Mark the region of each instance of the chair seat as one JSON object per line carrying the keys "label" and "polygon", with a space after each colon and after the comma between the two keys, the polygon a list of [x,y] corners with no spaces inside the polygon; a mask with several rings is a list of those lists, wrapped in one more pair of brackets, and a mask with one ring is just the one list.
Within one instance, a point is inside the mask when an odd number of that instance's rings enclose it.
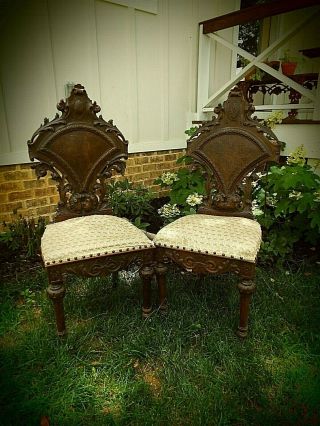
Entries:
{"label": "chair seat", "polygon": [[182,217],[164,227],[159,231],[154,240],[155,245],[159,247],[166,247],[229,258],[239,259],[254,263],[260,247],[261,239],[261,229],[259,224],[255,221],[250,219],[238,217],[215,216],[200,214],[195,214]]}
{"label": "chair seat", "polygon": [[46,266],[58,263],[65,263],[104,255],[150,248],[154,247],[154,245],[141,229],[137,228],[127,220],[119,217],[107,215],[91,215],[89,216],[79,217],[48,225],[46,228],[41,241],[42,258]]}

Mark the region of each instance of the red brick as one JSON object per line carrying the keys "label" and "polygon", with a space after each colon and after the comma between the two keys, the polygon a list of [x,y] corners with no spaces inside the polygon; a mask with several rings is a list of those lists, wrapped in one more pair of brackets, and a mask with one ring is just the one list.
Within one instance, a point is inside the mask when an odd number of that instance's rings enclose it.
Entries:
{"label": "red brick", "polygon": [[43,180],[27,180],[23,182],[24,188],[27,189],[36,188],[40,188],[46,186],[46,182]]}
{"label": "red brick", "polygon": [[170,167],[168,167],[168,164],[164,162],[162,163],[155,164],[155,169],[158,170],[170,170]]}
{"label": "red brick", "polygon": [[166,161],[176,160],[178,156],[177,154],[168,154],[164,155],[165,162]]}
{"label": "red brick", "polygon": [[155,164],[144,164],[142,167],[143,171],[154,171],[155,169]]}
{"label": "red brick", "polygon": [[59,201],[59,195],[57,194],[58,195],[50,196],[50,203],[52,206],[52,204],[56,205]]}
{"label": "red brick", "polygon": [[6,182],[0,184],[0,192],[5,192],[16,191],[22,189],[23,189],[23,183],[21,182]]}
{"label": "red brick", "polygon": [[22,202],[20,201],[16,202],[8,203],[0,205],[0,213],[11,213],[16,214],[18,210],[22,208]]}
{"label": "red brick", "polygon": [[3,173],[3,176],[6,181],[10,181],[23,180],[28,179],[32,177],[32,173],[31,175],[30,171],[24,170],[26,171],[17,170],[15,171],[7,172]]}
{"label": "red brick", "polygon": [[127,167],[126,172],[126,174],[132,174],[141,173],[142,171],[142,167],[140,166],[133,166],[131,167]]}
{"label": "red brick", "polygon": [[4,194],[0,194],[0,203],[4,203],[7,202],[8,198],[7,194],[5,192]]}
{"label": "red brick", "polygon": [[8,200],[10,201],[23,200],[28,199],[33,197],[33,191],[31,190],[23,190],[25,191],[11,192],[8,195]]}
{"label": "red brick", "polygon": [[44,187],[46,188],[42,188],[36,189],[34,190],[35,196],[35,197],[39,197],[55,195],[57,193],[57,189],[54,187]]}
{"label": "red brick", "polygon": [[26,208],[39,207],[46,205],[48,205],[48,197],[43,197],[45,198],[37,198],[26,200],[25,203]]}
{"label": "red brick", "polygon": [[157,156],[152,156],[150,159],[150,163],[158,163],[163,161],[164,160],[164,156],[162,155],[155,155]]}
{"label": "red brick", "polygon": [[150,158],[147,156],[140,156],[142,157],[138,157],[134,158],[134,163],[137,165],[141,165],[149,163]]}
{"label": "red brick", "polygon": [[37,216],[38,215],[42,215],[40,216],[51,213],[55,210],[54,207],[55,206],[43,206],[45,207],[40,207],[36,209]]}
{"label": "red brick", "polygon": [[0,173],[5,172],[7,172],[17,170],[18,166],[16,165],[9,165],[5,166],[0,166]]}
{"label": "red brick", "polygon": [[20,164],[19,167],[21,170],[33,170],[31,167],[31,165],[34,163],[27,163],[23,164]]}

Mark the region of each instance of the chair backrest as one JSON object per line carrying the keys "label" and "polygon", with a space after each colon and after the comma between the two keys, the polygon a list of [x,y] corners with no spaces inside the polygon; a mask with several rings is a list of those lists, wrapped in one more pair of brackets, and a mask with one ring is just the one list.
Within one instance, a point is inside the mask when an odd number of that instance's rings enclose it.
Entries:
{"label": "chair backrest", "polygon": [[54,119],[50,121],[46,119],[28,142],[29,156],[32,161],[36,159],[41,161],[33,166],[38,177],[42,177],[51,172],[52,177],[57,183],[60,199],[57,209],[55,220],[59,221],[74,217],[93,214],[110,214],[111,211],[106,204],[106,189],[105,180],[111,176],[113,171],[124,174],[128,152],[128,143],[122,134],[110,119],[107,123],[101,116],[97,117],[100,107],[89,99],[83,86],[77,84],[73,89],[69,98],[65,101],[61,100],[57,105],[57,109],[62,112],[61,116],[57,113]]}
{"label": "chair backrest", "polygon": [[251,193],[252,183],[255,173],[263,169],[267,162],[279,162],[280,144],[277,138],[269,128],[262,126],[260,122],[251,116],[255,108],[245,100],[240,89],[236,87],[230,91],[228,98],[223,104],[218,106],[214,111],[218,116],[203,124],[193,136],[189,139],[187,153],[191,157],[205,169],[207,185],[207,194],[204,206],[199,209],[198,213],[232,216],[252,217],[251,208]]}

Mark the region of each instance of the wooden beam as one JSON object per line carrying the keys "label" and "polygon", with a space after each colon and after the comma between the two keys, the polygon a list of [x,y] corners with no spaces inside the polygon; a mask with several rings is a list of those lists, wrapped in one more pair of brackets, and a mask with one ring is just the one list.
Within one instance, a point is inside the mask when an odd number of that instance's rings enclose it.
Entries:
{"label": "wooden beam", "polygon": [[234,26],[261,19],[271,16],[313,6],[320,5],[319,0],[274,0],[269,3],[262,4],[246,8],[224,15],[219,16],[199,23],[203,25],[203,34],[213,33],[213,32]]}

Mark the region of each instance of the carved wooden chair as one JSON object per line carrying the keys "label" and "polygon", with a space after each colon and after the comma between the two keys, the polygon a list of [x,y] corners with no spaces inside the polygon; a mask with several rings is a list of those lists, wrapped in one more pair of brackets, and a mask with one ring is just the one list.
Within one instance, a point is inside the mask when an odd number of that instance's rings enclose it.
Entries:
{"label": "carved wooden chair", "polygon": [[276,136],[267,128],[260,125],[256,118],[250,118],[255,108],[244,99],[240,90],[236,86],[230,93],[226,101],[213,111],[219,116],[203,124],[188,142],[187,154],[193,158],[196,164],[200,165],[205,169],[207,192],[204,204],[195,215],[184,216],[162,228],[155,237],[154,242],[157,247],[157,265],[156,270],[161,303],[165,306],[166,300],[165,278],[166,263],[170,261],[191,272],[201,274],[233,272],[241,277],[238,287],[240,293],[240,320],[237,333],[240,337],[246,337],[248,328],[248,316],[250,299],[255,287],[255,263],[261,240],[261,228],[253,218],[251,208],[251,196],[252,182],[256,172],[262,170],[267,162],[278,161],[280,149]]}
{"label": "carved wooden chair", "polygon": [[48,274],[49,285],[47,291],[54,305],[58,336],[66,333],[63,303],[65,293],[64,274],[74,274],[89,277],[101,276],[124,269],[136,262],[140,267],[140,275],[143,281],[143,311],[146,316],[151,310],[150,305],[149,286],[153,274],[152,259],[154,245],[144,233],[125,219],[114,216],[106,201],[106,179],[110,178],[113,171],[124,174],[128,152],[128,142],[111,120],[107,122],[101,116],[97,117],[100,107],[89,99],[83,86],[76,84],[68,100],[58,102],[57,108],[63,115],[58,115],[50,122],[47,118],[28,143],[30,160],[36,159],[40,162],[32,166],[35,170],[38,178],[45,176],[48,171],[57,183],[60,198],[55,217],[55,222],[47,226],[41,241],[42,258]]}

